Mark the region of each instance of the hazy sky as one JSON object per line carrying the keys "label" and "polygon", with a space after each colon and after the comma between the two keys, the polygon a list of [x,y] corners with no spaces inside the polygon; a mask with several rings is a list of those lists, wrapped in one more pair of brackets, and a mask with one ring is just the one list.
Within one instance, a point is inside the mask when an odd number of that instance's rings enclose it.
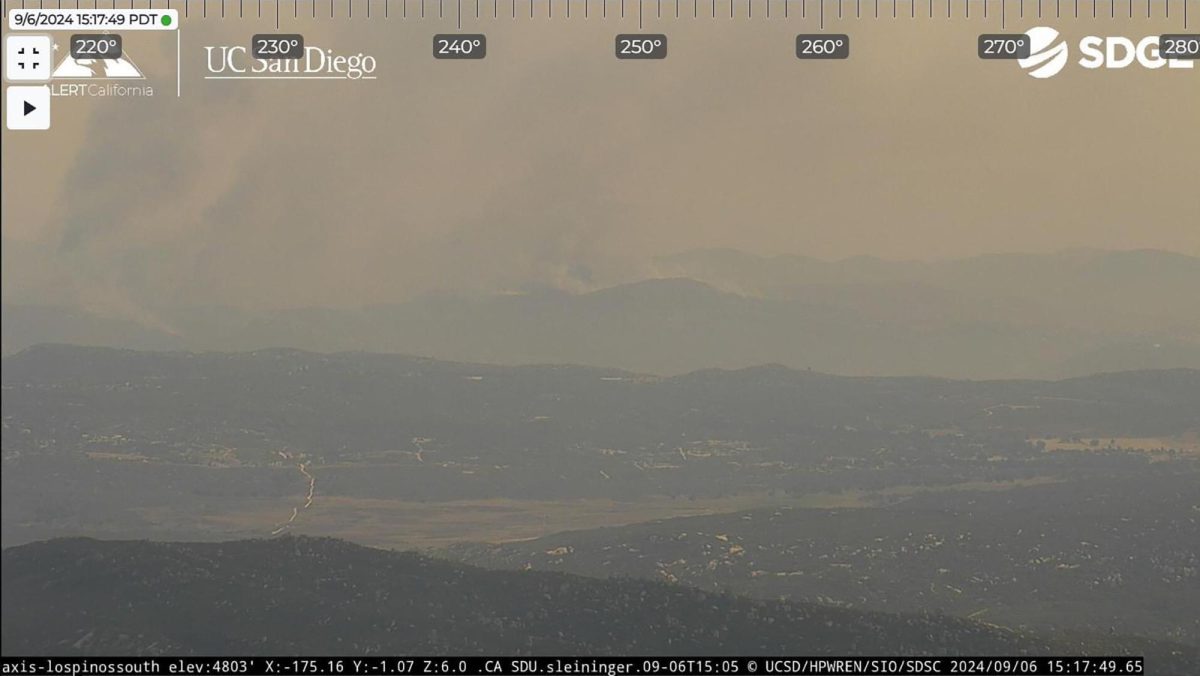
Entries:
{"label": "hazy sky", "polygon": [[[239,44],[274,27],[266,21],[184,21],[182,98],[174,98],[174,36],[126,33],[126,48],[158,91],[152,99],[55,99],[51,133],[4,134],[4,299],[127,308],[162,304],[337,305],[397,300],[437,289],[508,290],[539,282],[576,289],[653,275],[652,257],[702,246],[836,258],[865,254],[893,258],[941,258],[1007,251],[1043,252],[1072,247],[1159,248],[1200,256],[1200,198],[1195,163],[1200,154],[1200,71],[1086,71],[1073,63],[1053,80],[1035,81],[1010,62],[979,61],[974,55],[977,33],[999,31],[999,24],[956,20],[863,20],[829,27],[852,34],[852,58],[842,62],[801,62],[793,57],[793,36],[817,27],[794,18],[764,20],[760,5],[754,19],[650,20],[645,30],[670,34],[670,57],[662,62],[618,62],[612,55],[614,33],[636,31],[636,21],[595,20],[563,19],[560,3],[554,19],[482,21],[490,52],[483,62],[435,62],[430,55],[430,34],[453,31],[453,21],[403,22],[393,0],[390,20],[286,21],[312,44],[376,56],[379,80],[368,82],[204,82],[204,45]],[[1180,28],[1177,22],[1113,20],[1105,17],[1061,24],[1072,45],[1086,33],[1147,35]]]}

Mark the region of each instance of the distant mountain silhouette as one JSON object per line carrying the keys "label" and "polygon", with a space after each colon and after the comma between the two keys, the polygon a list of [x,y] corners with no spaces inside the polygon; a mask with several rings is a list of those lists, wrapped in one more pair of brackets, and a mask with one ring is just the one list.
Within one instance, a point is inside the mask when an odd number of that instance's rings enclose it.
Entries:
{"label": "distant mountain silhouette", "polygon": [[480,297],[434,295],[399,304],[350,309],[299,309],[249,313],[227,309],[164,309],[157,313],[179,332],[175,335],[75,312],[20,306],[4,306],[3,343],[7,353],[42,341],[115,346],[234,350],[284,346],[321,351],[362,350],[419,354],[437,358],[507,364],[575,363],[661,374],[676,374],[709,367],[738,368],[771,362],[847,375],[926,375],[961,378],[1058,378],[1103,371],[1200,366],[1200,294],[1180,293],[1181,289],[1200,289],[1200,259],[1157,251],[1106,252],[1085,250],[1046,255],[1002,255],[928,263],[856,258],[832,263],[797,257],[760,258],[739,252],[703,251],[658,260],[658,269],[667,276],[581,294],[547,291]]}

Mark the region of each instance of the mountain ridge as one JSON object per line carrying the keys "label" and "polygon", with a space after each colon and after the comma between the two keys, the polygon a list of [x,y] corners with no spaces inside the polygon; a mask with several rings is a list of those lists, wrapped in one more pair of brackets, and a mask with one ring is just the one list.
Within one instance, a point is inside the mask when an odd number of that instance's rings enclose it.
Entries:
{"label": "mountain ridge", "polygon": [[855,259],[834,263],[784,257],[764,258],[742,253],[679,255],[660,265],[659,276],[579,293],[545,289],[492,295],[431,294],[400,302],[362,307],[243,310],[232,308],[151,308],[152,323],[88,313],[79,309],[3,304],[2,345],[6,355],[42,341],[150,349],[245,350],[280,345],[322,352],[351,350],[419,354],[448,360],[504,364],[571,363],[671,376],[710,367],[735,368],[770,362],[851,375],[924,375],[971,379],[1062,378],[1097,372],[1182,366],[1200,368],[1200,295],[1179,294],[1177,289],[1200,288],[1200,259],[1158,251],[1084,252],[1051,254],[1000,254],[969,259],[927,262]]}

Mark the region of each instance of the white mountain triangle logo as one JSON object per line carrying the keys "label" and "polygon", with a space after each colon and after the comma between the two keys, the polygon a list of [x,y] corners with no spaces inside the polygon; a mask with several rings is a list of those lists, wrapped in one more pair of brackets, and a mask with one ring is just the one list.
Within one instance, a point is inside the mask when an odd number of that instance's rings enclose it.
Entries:
{"label": "white mountain triangle logo", "polygon": [[142,72],[125,54],[116,59],[95,59],[83,58],[77,59],[68,54],[59,64],[51,76],[55,79],[144,79]]}

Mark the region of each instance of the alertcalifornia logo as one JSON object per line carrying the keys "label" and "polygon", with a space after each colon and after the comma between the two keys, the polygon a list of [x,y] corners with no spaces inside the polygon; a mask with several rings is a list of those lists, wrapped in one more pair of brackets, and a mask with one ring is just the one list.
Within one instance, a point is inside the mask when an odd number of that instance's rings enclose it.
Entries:
{"label": "alertcalifornia logo", "polygon": [[[1152,70],[1163,68],[1189,70],[1194,68],[1194,60],[1170,59],[1160,56],[1158,35],[1150,35],[1136,40],[1122,36],[1087,36],[1079,40],[1077,48],[1079,54],[1078,65],[1086,69],[1120,70],[1132,66]],[[1030,39],[1030,56],[1018,60],[1018,65],[1030,76],[1037,79],[1048,79],[1062,72],[1070,59],[1068,44],[1053,27],[1040,26],[1032,28],[1025,33]]]}

